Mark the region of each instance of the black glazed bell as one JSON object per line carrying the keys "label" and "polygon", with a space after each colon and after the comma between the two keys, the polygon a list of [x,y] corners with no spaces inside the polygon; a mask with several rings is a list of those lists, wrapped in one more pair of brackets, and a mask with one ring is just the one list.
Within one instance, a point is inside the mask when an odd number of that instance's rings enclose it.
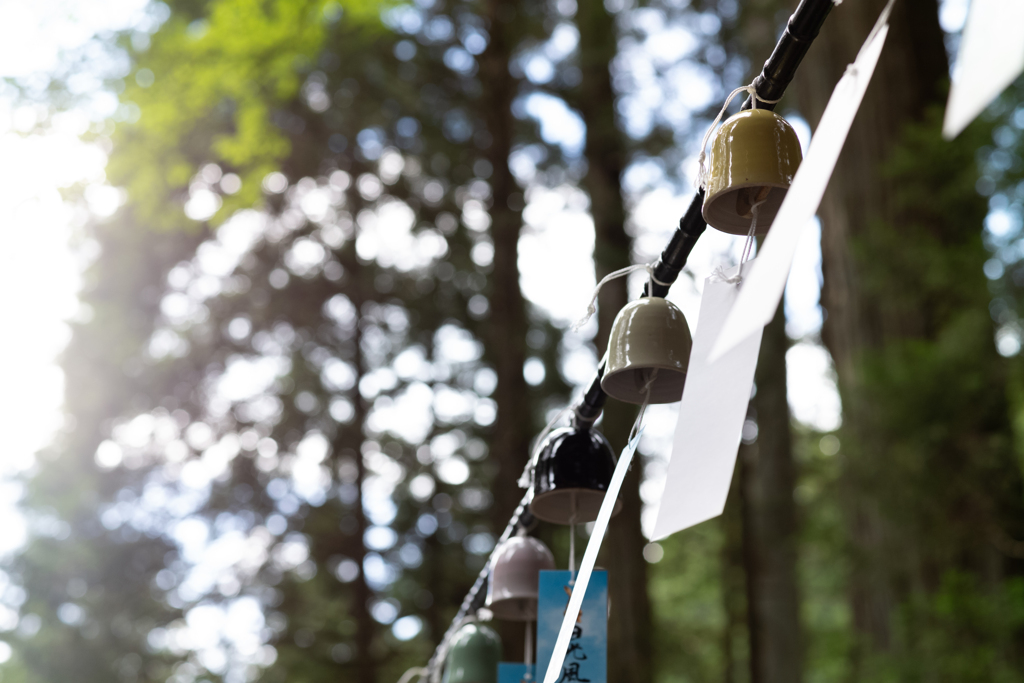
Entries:
{"label": "black glazed bell", "polygon": [[[601,433],[591,428],[575,426],[556,430],[549,434],[538,458],[533,477],[533,498],[530,504],[530,511],[541,520],[562,525],[586,523],[595,521],[612,476],[616,460],[610,445]],[[616,500],[613,516],[620,511],[623,502]]]}

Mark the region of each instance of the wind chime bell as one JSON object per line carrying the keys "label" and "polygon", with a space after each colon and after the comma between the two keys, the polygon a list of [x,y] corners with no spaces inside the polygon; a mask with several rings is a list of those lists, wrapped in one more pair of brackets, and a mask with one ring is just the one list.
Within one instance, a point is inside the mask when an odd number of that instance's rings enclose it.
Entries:
{"label": "wind chime bell", "polygon": [[502,655],[501,640],[494,630],[481,623],[468,623],[461,627],[453,638],[447,654],[443,683],[497,683],[498,675],[498,665]]}
{"label": "wind chime bell", "polygon": [[681,310],[673,303],[662,298],[650,296],[633,301],[621,309],[614,321],[608,342],[605,371],[600,385],[608,396],[633,404],[642,404],[647,396],[644,389],[649,386],[649,404],[673,403],[681,398],[692,344],[689,328]]}
{"label": "wind chime bell", "polygon": [[754,205],[758,203],[756,235],[767,233],[793,180],[802,158],[800,144],[795,132],[786,120],[769,109],[751,109],[740,112],[726,120],[716,134],[711,145],[708,175],[702,212],[705,221],[717,230],[736,235],[747,235],[751,226]]}
{"label": "wind chime bell", "polygon": [[556,569],[552,552],[539,540],[525,535],[525,530],[521,529],[519,535],[508,538],[496,551],[491,565],[486,600],[486,606],[497,619],[513,621],[532,621],[536,619],[540,571]]}
{"label": "wind chime bell", "polygon": [[[614,453],[607,439],[597,429],[575,425],[556,430],[549,434],[542,447],[534,470],[532,499],[529,510],[539,519],[556,524],[579,524],[595,521],[612,476],[615,465]],[[612,515],[618,513],[623,504],[617,500]]]}

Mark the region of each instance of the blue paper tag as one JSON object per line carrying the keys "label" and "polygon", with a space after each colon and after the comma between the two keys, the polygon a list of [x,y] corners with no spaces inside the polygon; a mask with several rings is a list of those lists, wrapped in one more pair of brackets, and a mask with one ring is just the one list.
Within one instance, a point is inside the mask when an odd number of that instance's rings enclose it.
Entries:
{"label": "blue paper tag", "polygon": [[[607,571],[595,569],[590,580],[557,683],[607,683],[607,638],[608,586]],[[573,573],[561,570],[540,572],[537,632],[537,663],[541,671],[546,671],[552,656],[554,647],[570,598]]]}
{"label": "blue paper tag", "polygon": [[535,683],[535,665],[531,664],[501,662],[498,666],[498,683]]}

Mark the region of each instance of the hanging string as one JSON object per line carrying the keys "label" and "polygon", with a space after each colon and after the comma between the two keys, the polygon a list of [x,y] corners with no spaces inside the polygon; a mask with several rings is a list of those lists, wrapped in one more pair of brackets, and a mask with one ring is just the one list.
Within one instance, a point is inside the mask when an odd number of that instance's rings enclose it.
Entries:
{"label": "hanging string", "polygon": [[413,667],[406,671],[399,680],[398,683],[411,683],[414,677],[418,677],[421,679],[429,675],[429,669],[422,667]]}
{"label": "hanging string", "polygon": [[575,545],[576,535],[575,531],[577,514],[576,497],[575,490],[570,493],[571,506],[570,525],[570,545],[569,570],[571,574],[570,579],[570,585],[573,585],[575,581],[576,563],[576,556]]}
{"label": "hanging string", "polygon": [[699,167],[696,185],[700,190],[706,187],[708,178],[708,170],[705,163],[706,159],[706,147],[712,135],[716,130],[734,97],[741,92],[746,92],[750,95],[753,109],[756,109],[758,101],[768,104],[777,104],[780,100],[769,100],[759,97],[753,83],[737,88],[730,93],[720,111],[704,135],[698,157],[698,163]]}
{"label": "hanging string", "polygon": [[632,442],[641,427],[645,413],[650,401],[650,394],[651,388],[657,377],[659,369],[654,368],[644,372],[650,372],[649,376],[642,390],[641,390],[644,395],[644,399],[636,419],[629,435],[628,442]]}
{"label": "hanging string", "polygon": [[574,583],[576,570],[575,563],[576,554],[575,549],[575,535],[576,537],[575,528],[576,527],[575,520],[575,513],[570,520],[570,554],[569,569],[571,573],[570,584]]}
{"label": "hanging string", "polygon": [[645,264],[636,264],[615,271],[605,276],[597,285],[594,290],[586,311],[585,315],[576,321],[571,327],[572,331],[577,332],[585,325],[596,312],[597,308],[597,300],[602,287],[612,280],[625,276],[640,270],[647,270],[652,285],[656,284],[666,288],[671,286],[671,283],[666,283],[659,280],[655,277],[654,271],[657,261]]}
{"label": "hanging string", "polygon": [[722,266],[717,266],[712,275],[713,279],[731,284],[737,284],[743,281],[743,267],[749,259],[752,252],[754,242],[758,216],[759,206],[768,200],[766,198],[752,203],[751,208],[752,219],[742,253],[739,268],[736,275],[731,277],[727,276]]}

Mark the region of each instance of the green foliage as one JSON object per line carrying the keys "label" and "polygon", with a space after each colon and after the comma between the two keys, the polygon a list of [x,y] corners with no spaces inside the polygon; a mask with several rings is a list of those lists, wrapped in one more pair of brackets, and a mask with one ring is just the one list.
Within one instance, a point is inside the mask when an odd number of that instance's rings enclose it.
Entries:
{"label": "green foliage", "polygon": [[1019,635],[1024,626],[1024,580],[1018,577],[985,586],[977,576],[953,570],[944,575],[940,589],[928,599],[912,600],[900,616],[901,638],[921,640],[919,658],[891,662],[901,681],[930,680],[945,682],[996,681],[1021,681],[1022,658],[1019,647]]}
{"label": "green foliage", "polygon": [[845,520],[840,502],[840,479],[846,460],[842,445],[834,434],[823,434],[798,427],[794,431],[794,456],[799,468],[799,477],[794,496],[799,508],[800,540],[798,548],[803,633],[805,641],[805,680],[809,683],[837,683],[850,680],[850,661],[853,648],[852,626],[847,591],[849,576],[849,547]]}
{"label": "green foliage", "polygon": [[[993,297],[989,311],[998,327],[997,343],[1007,344],[1010,352],[1019,347],[1022,329],[1020,321],[1024,298],[1021,294],[1024,289],[1024,268],[1021,251],[1021,237],[1024,220],[1024,111],[1024,83],[1017,82],[993,106],[992,136],[977,150],[983,173],[978,183],[979,191],[989,196],[989,206],[997,214],[990,230],[985,230],[985,242],[993,257],[984,265]],[[1013,362],[1014,370],[1010,380],[1016,450],[1020,468],[1024,473],[1024,397],[1022,379],[1021,355],[1017,355]]]}
{"label": "green foliage", "polygon": [[692,683],[715,679],[724,666],[722,644],[727,635],[722,581],[723,569],[722,533],[718,522],[707,522],[684,534],[677,534],[661,542],[664,554],[661,560],[649,567],[649,588],[653,610],[655,650],[659,655],[657,663],[657,680],[666,683]]}
{"label": "green foliage", "polygon": [[[588,164],[542,138],[516,99],[511,129],[487,109],[480,54],[464,49],[465,35],[511,37],[497,64],[516,69],[564,17],[541,1],[507,5],[493,17],[475,1],[387,6],[361,0],[339,6],[323,0],[217,0],[172,3],[170,17],[135,60],[124,98],[140,107],[139,120],[117,128],[108,176],[129,190],[129,206],[112,221],[87,227],[101,254],[86,274],[83,315],[64,358],[69,424],[29,483],[26,506],[41,529],[9,570],[28,595],[21,612],[39,617],[40,631],[12,635],[16,656],[4,669],[5,681],[184,682],[244,675],[269,682],[388,681],[429,657],[500,529],[492,514],[497,464],[489,457],[496,350],[482,343],[498,316],[493,273],[493,187],[489,151],[499,138],[535,165],[533,183],[576,183]],[[1022,485],[1024,385],[993,347],[993,335],[1019,325],[1020,237],[983,235],[977,164],[1000,150],[1019,155],[988,174],[994,201],[1013,210],[1021,204],[1020,124],[996,126],[997,149],[986,149],[992,126],[978,124],[952,145],[938,139],[938,111],[925,121],[911,126],[880,176],[893,187],[899,225],[875,223],[855,246],[863,293],[883,303],[864,329],[899,330],[858,359],[858,391],[867,397],[869,431],[824,435],[797,429],[799,548],[807,682],[1021,680],[1024,584],[1016,539],[1024,538]],[[724,518],[663,541],[664,558],[649,566],[657,679],[667,683],[749,680],[741,534],[735,495]],[[254,648],[221,667],[178,639],[194,609],[234,605],[252,599],[265,620]],[[566,401],[558,329],[531,311],[521,341],[548,369],[545,381],[522,396],[539,428],[545,407]],[[889,649],[858,640],[850,578],[867,565],[896,603]],[[220,540],[240,539],[256,550],[203,585],[174,530],[185,520]],[[517,77],[518,97],[537,92],[587,106],[571,56],[547,85]],[[184,230],[183,203],[197,190],[214,193],[222,205],[209,221],[221,229]],[[276,369],[256,396],[225,396],[218,386],[228,375],[253,376],[269,364]],[[867,553],[856,537],[856,514],[866,509],[882,521],[881,553]],[[672,158],[667,118],[628,151]],[[404,641],[390,628],[387,611],[421,620],[423,630]],[[258,226],[243,250],[224,255],[247,221]],[[984,281],[988,246],[1003,265],[1003,275]],[[155,426],[138,442],[122,433],[134,421]],[[272,171],[285,174],[283,192],[263,187]],[[310,492],[299,480],[303,468],[324,484]],[[421,439],[404,430],[420,416],[428,425]],[[642,16],[669,16],[670,7],[654,2]],[[100,448],[118,449],[120,463],[96,458]],[[446,462],[465,465],[466,476],[442,474]],[[220,180],[231,172],[242,180],[236,193]],[[195,471],[222,468],[196,485]],[[562,557],[565,533],[550,532]],[[312,465],[300,452],[323,447]],[[732,57],[715,67],[723,73],[737,66]],[[400,11],[419,13],[407,26]]]}
{"label": "green foliage", "polygon": [[[125,93],[141,111],[137,122],[118,128],[108,175],[129,191],[129,206],[110,223],[88,227],[102,254],[86,277],[97,286],[84,294],[93,319],[78,326],[67,356],[68,410],[77,422],[74,438],[59,444],[34,481],[26,507],[72,523],[66,538],[35,539],[19,560],[29,608],[41,617],[41,631],[16,645],[32,680],[183,681],[259,676],[268,681],[396,680],[405,668],[427,660],[495,540],[487,435],[494,417],[492,353],[479,342],[494,311],[487,297],[507,283],[489,283],[490,263],[473,252],[491,241],[482,215],[492,197],[484,149],[499,135],[530,135],[534,129],[488,131],[476,72],[447,68],[444,56],[461,34],[427,39],[408,64],[393,54],[404,34],[381,23],[378,5],[335,7],[318,1],[179,3],[135,64],[136,83]],[[192,642],[185,636],[198,615],[255,603],[266,623],[243,650]],[[184,526],[221,544],[241,543],[250,549],[210,581],[196,568],[206,557],[190,554],[178,531]],[[182,203],[200,189],[222,200],[218,232],[146,229],[183,227]],[[519,333],[552,369],[560,353],[554,328],[538,315]],[[80,577],[88,586],[84,623],[62,623],[61,591]],[[532,396],[539,424],[548,401],[564,402],[565,382],[551,370]],[[466,5],[429,12],[437,26],[480,23]],[[274,369],[254,395],[224,393],[224,378],[264,375]],[[389,626],[397,615],[423,624],[400,638]],[[272,170],[286,173],[286,186],[264,190],[262,180]],[[220,179],[232,172],[241,176],[243,190],[235,194]],[[520,25],[538,34],[536,15],[523,14]],[[410,436],[408,423],[426,423],[425,434]],[[56,555],[76,558],[71,566],[54,561]],[[51,647],[67,656],[45,658]]]}
{"label": "green foliage", "polygon": [[[11,673],[30,683],[55,680],[107,683],[115,674],[131,680],[162,681],[168,677],[173,659],[146,646],[150,629],[173,620],[181,613],[153,594],[153,576],[164,568],[171,545],[144,526],[111,528],[109,514],[118,514],[117,506],[135,498],[130,490],[141,482],[135,468],[112,473],[101,472],[92,457],[109,429],[110,416],[140,410],[140,370],[144,367],[137,351],[149,337],[157,301],[152,296],[169,264],[195,248],[197,235],[153,235],[135,229],[124,217],[95,229],[94,238],[106,246],[85,276],[81,300],[92,321],[75,324],[73,337],[65,353],[67,425],[52,447],[40,455],[41,469],[28,483],[29,519],[47,522],[8,569],[28,594],[21,611],[42,628],[36,634],[24,630],[15,636],[16,664],[4,666],[5,681]],[[146,388],[165,386],[166,375],[151,373],[145,379]]]}
{"label": "green foliage", "polygon": [[[847,456],[846,491],[853,520],[870,517],[874,536],[869,544],[854,536],[852,560],[880,582],[877,587],[897,608],[891,626],[891,643],[859,643],[863,657],[861,675],[873,680],[1019,680],[1022,664],[1002,645],[1020,636],[1015,603],[1019,570],[998,539],[1020,535],[1024,518],[1021,475],[1013,454],[1009,399],[1009,364],[995,352],[993,322],[987,313],[990,294],[982,272],[987,256],[980,229],[987,212],[975,189],[979,173],[974,153],[991,129],[981,123],[950,144],[939,137],[941,112],[933,109],[923,122],[909,125],[881,174],[891,185],[897,224],[875,222],[855,246],[864,294],[879,302],[877,319],[864,319],[873,345],[858,362],[860,386],[845,389],[858,394],[859,405],[872,406],[859,419],[862,432],[841,431]],[[993,578],[992,571],[1007,575],[1005,581]]]}
{"label": "green foliage", "polygon": [[215,220],[219,223],[240,208],[262,205],[261,180],[270,172],[278,169],[292,149],[287,136],[274,121],[274,113],[296,98],[306,73],[322,51],[330,31],[344,15],[346,26],[356,22],[362,30],[348,32],[346,48],[353,57],[382,36],[378,2],[351,0],[342,7],[331,0],[220,0],[205,4],[206,13],[199,18],[173,13],[148,51],[138,56],[134,77],[122,96],[145,112],[137,123],[121,131],[115,141],[118,151],[108,167],[111,181],[128,189],[143,222],[160,227],[179,226],[178,212],[166,210],[186,197],[189,181],[202,162],[218,163],[241,177],[242,185],[237,194],[227,197]]}

